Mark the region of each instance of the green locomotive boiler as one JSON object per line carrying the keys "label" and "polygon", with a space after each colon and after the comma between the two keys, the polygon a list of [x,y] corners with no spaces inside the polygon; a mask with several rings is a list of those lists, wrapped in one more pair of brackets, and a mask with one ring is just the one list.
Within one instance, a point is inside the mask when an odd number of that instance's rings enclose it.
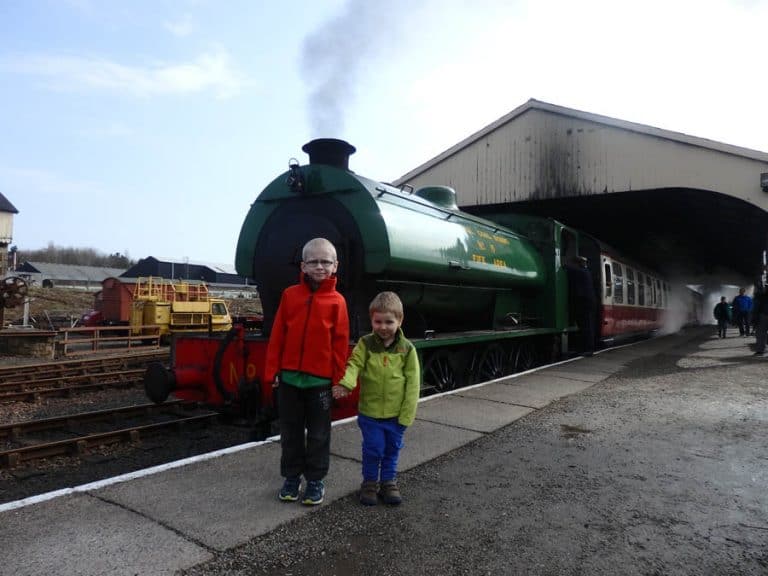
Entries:
{"label": "green locomotive boiler", "polygon": [[325,237],[337,247],[339,262],[337,289],[347,298],[353,340],[369,331],[368,304],[377,292],[388,289],[399,294],[405,306],[404,330],[421,354],[425,390],[444,391],[463,384],[484,381],[529,368],[537,362],[555,358],[567,350],[569,333],[575,330],[568,318],[567,278],[562,262],[579,252],[596,250],[591,239],[554,220],[523,216],[505,216],[505,227],[458,210],[453,189],[441,186],[424,188],[396,187],[362,177],[349,170],[349,157],[356,149],[342,140],[318,139],[302,147],[311,159],[306,166],[292,160],[288,169],[265,188],[252,204],[241,231],[236,252],[237,273],[252,279],[258,287],[264,311],[264,335],[268,335],[283,289],[298,280],[302,246],[313,237]]}

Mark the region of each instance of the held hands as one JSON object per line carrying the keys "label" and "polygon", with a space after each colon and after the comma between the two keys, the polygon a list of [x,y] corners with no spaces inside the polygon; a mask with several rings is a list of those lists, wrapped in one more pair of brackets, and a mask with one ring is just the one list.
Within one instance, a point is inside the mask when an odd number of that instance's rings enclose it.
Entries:
{"label": "held hands", "polygon": [[348,396],[350,392],[344,387],[340,385],[334,385],[332,388],[332,395],[334,399],[339,399],[344,398]]}

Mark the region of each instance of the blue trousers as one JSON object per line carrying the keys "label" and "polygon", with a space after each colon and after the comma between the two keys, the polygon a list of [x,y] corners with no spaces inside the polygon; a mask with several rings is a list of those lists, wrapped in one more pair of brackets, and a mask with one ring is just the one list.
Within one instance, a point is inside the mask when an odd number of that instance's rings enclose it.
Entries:
{"label": "blue trousers", "polygon": [[397,465],[400,451],[403,446],[403,437],[406,427],[398,423],[397,418],[383,419],[377,419],[358,414],[357,421],[362,433],[362,472],[364,481],[387,481],[396,479]]}

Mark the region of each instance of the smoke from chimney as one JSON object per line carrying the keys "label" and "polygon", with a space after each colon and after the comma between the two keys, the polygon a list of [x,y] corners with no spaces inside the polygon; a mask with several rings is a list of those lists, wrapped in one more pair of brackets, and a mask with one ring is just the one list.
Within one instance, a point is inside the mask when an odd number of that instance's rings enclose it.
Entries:
{"label": "smoke from chimney", "polygon": [[352,106],[357,92],[360,73],[364,66],[385,42],[393,42],[393,29],[388,26],[388,20],[402,19],[402,15],[397,7],[398,1],[385,5],[367,0],[348,0],[339,15],[324,24],[305,39],[302,52],[301,71],[308,89],[307,103],[312,136],[343,135],[346,109]]}

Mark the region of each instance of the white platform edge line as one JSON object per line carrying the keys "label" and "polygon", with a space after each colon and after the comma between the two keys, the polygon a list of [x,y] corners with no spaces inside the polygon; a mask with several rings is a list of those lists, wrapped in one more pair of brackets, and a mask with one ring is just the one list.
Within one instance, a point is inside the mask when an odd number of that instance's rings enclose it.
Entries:
{"label": "white platform edge line", "polygon": [[[279,436],[274,436],[262,441],[245,443],[219,450],[128,473],[98,481],[73,487],[65,488],[11,502],[0,504],[0,513],[17,509],[55,499],[62,496],[94,490],[195,463],[217,458],[221,456],[234,453],[279,441]],[[454,390],[444,392],[419,399],[419,403],[425,402],[448,395],[452,395],[460,392],[477,388],[512,378],[516,378],[548,368],[584,359],[579,356],[544,366],[536,367],[529,370]],[[641,343],[637,342],[596,351],[595,355]],[[355,421],[357,416],[353,416],[335,421],[331,425],[336,426]]]}

